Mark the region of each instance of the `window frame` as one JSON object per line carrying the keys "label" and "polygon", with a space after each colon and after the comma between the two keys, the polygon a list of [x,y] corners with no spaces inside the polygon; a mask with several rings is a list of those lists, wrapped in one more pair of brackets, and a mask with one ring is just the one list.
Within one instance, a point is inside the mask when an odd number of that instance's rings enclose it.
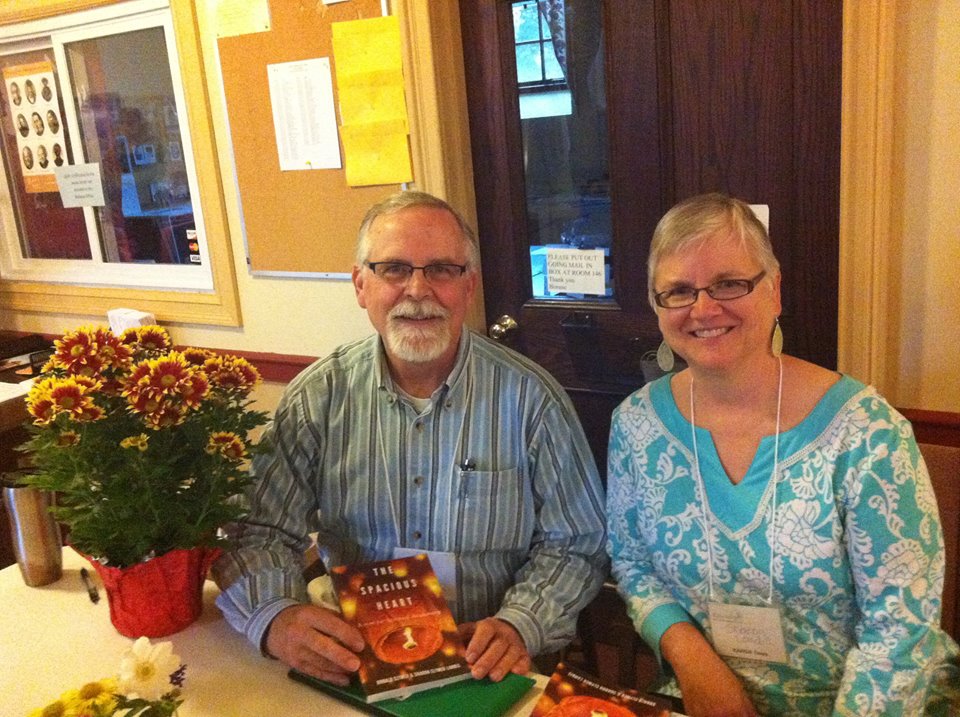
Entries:
{"label": "window frame", "polygon": [[[518,41],[514,37],[514,51],[523,46],[537,45],[541,59],[540,68],[541,79],[521,82],[517,83],[519,93],[535,93],[564,90],[569,88],[567,78],[550,79],[546,77],[546,45],[553,43],[552,36],[544,36],[544,27],[545,21],[537,6],[538,34],[538,39]],[[513,0],[511,7],[532,0]]]}
{"label": "window frame", "polygon": [[[154,313],[158,320],[230,326],[241,326],[240,305],[227,217],[201,50],[199,26],[194,4],[189,0],[145,1],[143,7],[169,7],[180,67],[171,67],[174,82],[181,81],[175,92],[186,109],[180,120],[190,137],[190,146],[183,145],[184,158],[194,164],[196,183],[193,205],[198,226],[203,226],[209,277],[206,288],[198,288],[196,283],[175,288],[150,288],[146,286],[110,286],[74,283],[46,279],[28,280],[0,276],[0,309],[46,313],[101,314],[116,306],[130,305]],[[122,4],[116,0],[31,0],[16,11],[0,10],[0,28],[82,11],[111,16],[110,5]],[[144,267],[120,263],[116,269],[134,280]],[[72,260],[72,264],[82,269],[83,261]],[[4,215],[5,224],[15,219]],[[171,274],[161,269],[156,275]]]}

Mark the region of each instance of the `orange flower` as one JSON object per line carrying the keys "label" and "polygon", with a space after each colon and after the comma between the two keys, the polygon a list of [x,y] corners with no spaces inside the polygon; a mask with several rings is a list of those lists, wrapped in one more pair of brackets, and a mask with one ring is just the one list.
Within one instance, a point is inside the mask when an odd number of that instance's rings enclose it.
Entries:
{"label": "orange flower", "polygon": [[132,436],[125,438],[120,441],[120,446],[123,448],[135,448],[142,452],[147,450],[149,438],[146,434],[142,433],[136,436]]}
{"label": "orange flower", "polygon": [[57,445],[63,447],[75,445],[80,442],[80,436],[76,431],[68,430],[60,433],[57,439]]}
{"label": "orange flower", "polygon": [[122,333],[121,340],[126,344],[138,344],[140,349],[153,352],[165,350],[172,347],[172,342],[169,335],[166,330],[157,325],[149,325],[127,329]]}
{"label": "orange flower", "polygon": [[197,409],[209,392],[210,385],[206,375],[201,371],[196,371],[189,377],[179,382],[178,389],[180,396],[186,405],[193,409]]}
{"label": "orange flower", "polygon": [[232,460],[240,460],[246,456],[246,449],[241,439],[237,434],[230,432],[213,432],[210,436],[208,443],[205,449],[207,453],[212,455],[218,453]]}
{"label": "orange flower", "polygon": [[141,414],[146,424],[155,429],[182,423],[190,409],[198,408],[209,392],[209,381],[200,369],[188,363],[181,353],[173,351],[162,357],[143,361],[135,365],[125,383],[122,393],[134,413]]}
{"label": "orange flower", "polygon": [[59,414],[66,413],[75,421],[86,422],[98,420],[103,416],[103,412],[93,401],[93,393],[100,387],[100,383],[84,377],[69,376],[64,378],[52,377],[38,382],[31,388],[27,398],[28,410],[35,418],[35,424],[42,425],[49,423]]}
{"label": "orange flower", "polygon": [[148,426],[156,430],[181,424],[186,418],[187,412],[178,406],[168,403],[164,403],[155,410],[149,413],[145,413],[143,417]]}
{"label": "orange flower", "polygon": [[204,370],[210,379],[211,384],[218,388],[248,393],[260,380],[260,375],[257,369],[245,359],[235,356],[215,356],[208,359],[203,366]]}
{"label": "orange flower", "polygon": [[50,397],[50,389],[58,380],[55,376],[37,381],[33,384],[28,393],[26,400],[29,413],[35,417],[35,424],[40,425],[48,424],[55,416],[54,405]]}
{"label": "orange flower", "polygon": [[125,383],[124,396],[133,397],[145,394],[159,401],[162,396],[191,396],[191,402],[195,402],[206,395],[209,388],[206,378],[198,368],[188,363],[181,353],[174,351],[162,357],[147,360],[135,365]]}
{"label": "orange flower", "polygon": [[188,347],[183,350],[183,356],[190,364],[202,367],[206,360],[215,356],[214,352],[207,349],[192,347]]}
{"label": "orange flower", "polygon": [[129,362],[133,352],[105,328],[83,327],[67,334],[61,339],[54,342],[55,351],[48,364],[51,368],[63,368],[68,374],[92,377],[99,377],[106,368],[123,369]]}
{"label": "orange flower", "polygon": [[93,336],[95,350],[102,365],[117,369],[121,369],[128,365],[133,353],[131,348],[122,343],[119,338],[106,329],[98,328]]}

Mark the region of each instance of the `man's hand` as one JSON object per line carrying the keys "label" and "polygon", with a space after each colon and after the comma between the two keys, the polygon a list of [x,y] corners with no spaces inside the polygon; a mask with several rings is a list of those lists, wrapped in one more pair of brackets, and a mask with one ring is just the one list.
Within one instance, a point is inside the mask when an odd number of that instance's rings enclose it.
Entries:
{"label": "man's hand", "polygon": [[476,679],[488,677],[495,682],[502,680],[509,672],[524,674],[530,670],[532,663],[522,638],[513,626],[496,618],[488,618],[477,622],[465,623],[459,626],[460,633],[466,644],[466,659],[471,668],[472,676]]}
{"label": "man's hand", "polygon": [[680,622],[673,625],[665,631],[661,639],[661,650],[664,657],[673,667],[682,695],[685,713],[691,717],[757,717],[757,713],[741,682],[704,637],[692,624]]}
{"label": "man's hand", "polygon": [[265,646],[268,653],[288,665],[309,675],[343,686],[349,683],[350,675],[361,666],[357,653],[364,647],[364,640],[357,629],[343,621],[341,617],[332,611],[309,604],[303,604],[283,609],[271,622],[267,632]]}

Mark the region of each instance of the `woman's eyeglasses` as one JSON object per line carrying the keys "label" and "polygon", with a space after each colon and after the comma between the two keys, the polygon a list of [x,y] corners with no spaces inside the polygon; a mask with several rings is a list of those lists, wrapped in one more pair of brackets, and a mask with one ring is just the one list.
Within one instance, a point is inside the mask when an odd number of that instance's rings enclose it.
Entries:
{"label": "woman's eyeglasses", "polygon": [[669,309],[682,308],[692,305],[696,302],[700,292],[704,291],[712,298],[719,301],[726,301],[742,297],[750,294],[764,277],[766,272],[762,271],[752,279],[726,279],[720,280],[706,287],[679,287],[656,293],[654,297],[655,303],[660,307]]}

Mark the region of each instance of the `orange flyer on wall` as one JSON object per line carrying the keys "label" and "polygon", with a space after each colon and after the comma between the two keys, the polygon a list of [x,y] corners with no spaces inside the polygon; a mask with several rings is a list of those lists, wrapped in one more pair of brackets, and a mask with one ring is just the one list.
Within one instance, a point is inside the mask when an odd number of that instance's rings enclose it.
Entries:
{"label": "orange flyer on wall", "polygon": [[366,645],[360,656],[359,681],[369,702],[404,696],[471,677],[455,622],[444,599],[442,589],[427,556],[422,555],[332,568],[330,575],[345,619],[355,625],[365,638]]}
{"label": "orange flyer on wall", "polygon": [[598,678],[568,666],[561,662],[557,666],[534,710],[530,713],[530,717],[594,717],[599,714],[608,717],[671,717],[670,705],[664,700],[638,691],[602,683]]}

